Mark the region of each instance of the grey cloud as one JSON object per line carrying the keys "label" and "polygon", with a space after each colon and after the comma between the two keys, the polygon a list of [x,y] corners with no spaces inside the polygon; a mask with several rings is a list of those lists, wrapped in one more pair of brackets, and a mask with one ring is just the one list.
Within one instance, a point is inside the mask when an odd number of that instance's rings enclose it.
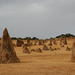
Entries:
{"label": "grey cloud", "polygon": [[[41,38],[45,38],[56,37],[54,36],[59,35],[63,33],[70,33],[70,32],[74,34],[75,20],[74,22],[75,18],[75,1],[73,0],[0,0],[0,27],[2,27],[2,28],[1,32],[3,31],[2,30],[6,27],[7,27],[9,31],[11,36],[21,37],[25,37],[29,36],[31,37],[35,36]],[[2,37],[2,33],[1,34],[0,32],[1,35]]]}

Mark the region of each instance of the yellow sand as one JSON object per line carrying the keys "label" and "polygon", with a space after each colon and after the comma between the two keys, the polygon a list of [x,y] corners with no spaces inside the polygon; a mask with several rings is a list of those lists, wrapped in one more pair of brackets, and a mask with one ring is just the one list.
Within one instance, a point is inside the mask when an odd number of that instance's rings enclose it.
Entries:
{"label": "yellow sand", "polygon": [[[67,47],[72,48],[72,43],[74,39],[72,40],[69,39],[68,41],[68,45],[65,45],[65,47],[61,47],[59,44],[61,43],[58,41],[57,40],[57,45],[53,45],[52,48],[59,48],[62,50],[50,51],[43,51],[42,53],[32,52],[31,54],[27,54],[22,52],[23,50],[23,48],[21,47],[15,47],[15,50],[17,55],[21,62],[22,63],[16,63],[4,64],[0,64],[0,75],[75,75],[75,63],[71,62],[70,63],[71,57],[71,53],[73,52],[69,51],[66,51],[66,47],[69,46]],[[43,46],[43,45],[40,46],[38,45],[34,46],[29,47],[29,51],[30,49],[34,49],[41,48],[42,50]],[[49,40],[46,44],[48,47],[48,48],[51,46],[48,46],[49,42]],[[14,43],[16,44],[16,42],[14,39],[13,42]]]}

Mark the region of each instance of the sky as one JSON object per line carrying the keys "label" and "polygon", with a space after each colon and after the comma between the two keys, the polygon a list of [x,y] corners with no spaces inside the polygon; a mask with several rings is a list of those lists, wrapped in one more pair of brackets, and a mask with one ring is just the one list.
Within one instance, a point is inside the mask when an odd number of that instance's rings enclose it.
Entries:
{"label": "sky", "polygon": [[75,0],[0,0],[0,37],[2,37],[4,28],[7,28],[9,33],[11,37],[23,37],[21,38],[30,37],[36,37],[42,39],[53,37],[55,37],[62,34],[70,33],[74,35],[75,35]]}

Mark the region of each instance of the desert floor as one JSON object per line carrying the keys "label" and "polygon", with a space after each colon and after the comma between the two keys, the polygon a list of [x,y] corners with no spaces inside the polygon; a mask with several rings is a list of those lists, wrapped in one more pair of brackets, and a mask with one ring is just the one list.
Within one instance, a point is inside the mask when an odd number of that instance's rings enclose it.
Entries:
{"label": "desert floor", "polygon": [[[14,47],[17,55],[21,62],[22,63],[16,63],[4,64],[0,64],[0,75],[75,75],[75,63],[71,62],[70,63],[71,58],[72,50],[70,51],[66,51],[66,47],[68,46],[68,47],[72,48],[72,44],[73,40],[68,40],[68,45],[65,45],[65,47],[61,47],[59,44],[59,41],[57,42],[58,44],[56,45],[54,45],[51,47],[55,48],[59,48],[62,50],[48,51],[44,51],[41,53],[33,52],[29,54],[23,53],[23,48],[21,47]],[[30,49],[34,49],[41,48],[42,50],[43,46],[44,45],[35,45],[37,46],[32,46],[28,48]],[[47,42],[46,44],[49,48],[50,46],[48,46],[48,43],[50,42]],[[14,44],[16,41],[13,41]]]}

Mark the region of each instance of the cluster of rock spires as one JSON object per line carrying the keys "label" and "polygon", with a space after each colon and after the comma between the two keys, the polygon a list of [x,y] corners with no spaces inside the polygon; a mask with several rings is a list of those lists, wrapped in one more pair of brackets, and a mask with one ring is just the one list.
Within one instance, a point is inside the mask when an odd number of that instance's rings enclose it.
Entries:
{"label": "cluster of rock spires", "polygon": [[14,49],[14,47],[8,32],[7,28],[5,28],[3,32],[3,36],[1,40],[1,44],[0,53],[0,63],[19,63],[20,61],[18,58]]}
{"label": "cluster of rock spires", "polygon": [[29,52],[29,50],[26,45],[23,49],[23,53],[25,53],[30,54],[33,50],[33,52],[37,52],[42,53],[42,50],[39,48],[35,50],[36,49],[31,49]]}
{"label": "cluster of rock spires", "polygon": [[[0,44],[0,63],[20,63],[20,61],[16,54],[15,49],[14,51],[14,46],[8,32],[7,28],[5,28],[3,32],[3,34]],[[72,50],[72,54],[71,61],[74,62],[75,62],[75,40],[73,43]],[[27,48],[25,44],[23,47],[23,53],[27,53],[30,54],[30,52],[28,48]],[[25,43],[19,39],[18,38],[16,46],[17,44],[17,46],[21,46]],[[42,50],[39,48],[35,50],[33,48],[31,51],[42,53]],[[31,46],[30,38],[28,38],[27,41],[27,46]],[[64,43],[66,46],[67,42],[66,37],[65,36],[63,44]],[[45,45],[44,45],[43,50],[49,50],[47,46]],[[70,51],[71,50],[68,46],[66,49],[66,51]],[[58,49],[55,48],[50,48],[51,51],[56,50]],[[50,44],[48,45],[52,46],[52,39],[50,39]],[[39,45],[43,45],[41,41],[39,41]],[[56,42],[54,39],[53,44],[56,44]],[[36,44],[36,39],[34,44],[35,46]],[[64,45],[60,46],[63,47],[64,47]],[[44,41],[42,42],[44,43]]]}
{"label": "cluster of rock spires", "polygon": [[60,36],[60,43],[64,42],[63,43],[64,45],[68,45],[67,44],[66,36],[62,36],[61,38]]}

